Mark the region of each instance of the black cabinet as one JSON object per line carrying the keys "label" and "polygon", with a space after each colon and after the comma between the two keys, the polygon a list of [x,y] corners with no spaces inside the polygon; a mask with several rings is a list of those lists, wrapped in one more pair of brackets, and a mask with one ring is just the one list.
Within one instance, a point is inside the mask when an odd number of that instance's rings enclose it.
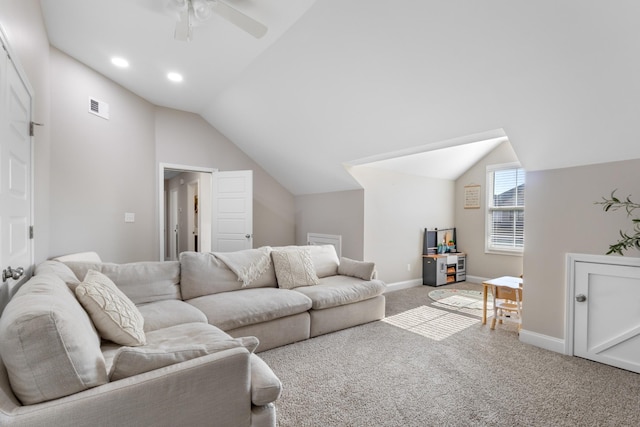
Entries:
{"label": "black cabinet", "polygon": [[466,254],[462,253],[449,253],[451,254],[433,255],[423,255],[423,285],[434,286],[439,286],[466,280]]}

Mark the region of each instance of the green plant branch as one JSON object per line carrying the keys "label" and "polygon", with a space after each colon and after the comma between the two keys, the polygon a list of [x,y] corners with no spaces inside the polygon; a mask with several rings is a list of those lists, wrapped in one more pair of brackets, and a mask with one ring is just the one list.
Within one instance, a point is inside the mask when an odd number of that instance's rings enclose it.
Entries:
{"label": "green plant branch", "polygon": [[[631,248],[635,248],[640,250],[640,218],[632,218],[632,221],[634,234],[629,234],[620,230],[621,239],[609,246],[609,250],[606,255],[616,253],[624,256],[623,252]],[[624,209],[626,212],[628,217],[632,215],[635,209],[640,208],[640,204],[633,202],[629,196],[622,200],[616,197],[614,193],[618,190],[613,190],[609,198],[602,197],[603,200],[594,204],[602,205],[604,211],[606,212]]]}

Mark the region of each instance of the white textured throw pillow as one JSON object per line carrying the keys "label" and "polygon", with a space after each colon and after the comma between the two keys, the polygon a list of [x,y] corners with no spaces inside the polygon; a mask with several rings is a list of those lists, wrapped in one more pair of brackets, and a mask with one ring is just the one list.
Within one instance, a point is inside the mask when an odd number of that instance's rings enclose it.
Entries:
{"label": "white textured throw pillow", "polygon": [[319,281],[315,271],[309,248],[297,248],[295,249],[275,250],[271,252],[279,288],[291,289],[302,286],[318,285]]}
{"label": "white textured throw pillow", "polygon": [[146,339],[143,328],[144,324],[144,319],[140,312],[130,299],[105,275],[95,270],[89,270],[83,281],[76,289],[76,295],[81,304],[89,314],[96,328],[103,338],[122,345],[133,346],[145,345]]}

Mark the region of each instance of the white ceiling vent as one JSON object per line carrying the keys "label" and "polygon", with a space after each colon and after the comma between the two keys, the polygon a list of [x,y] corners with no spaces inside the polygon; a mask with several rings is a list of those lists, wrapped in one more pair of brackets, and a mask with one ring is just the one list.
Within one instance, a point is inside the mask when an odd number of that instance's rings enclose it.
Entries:
{"label": "white ceiling vent", "polygon": [[100,101],[93,97],[89,97],[89,113],[91,113],[108,120],[109,118],[109,105],[102,101]]}

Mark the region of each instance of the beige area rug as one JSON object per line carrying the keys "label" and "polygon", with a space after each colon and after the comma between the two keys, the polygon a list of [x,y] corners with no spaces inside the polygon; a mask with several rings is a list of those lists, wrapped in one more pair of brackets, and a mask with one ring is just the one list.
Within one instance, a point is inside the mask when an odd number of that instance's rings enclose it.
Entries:
{"label": "beige area rug", "polygon": [[[428,295],[431,300],[432,300],[438,303],[435,305],[443,305],[463,309],[467,309],[482,310],[483,306],[483,295],[482,291],[463,289],[449,289],[438,289],[430,291]],[[492,310],[493,308],[491,295],[489,295],[487,302],[487,310]]]}
{"label": "beige area rug", "polygon": [[[259,353],[283,382],[283,392],[276,404],[279,427],[339,427],[510,426],[637,426],[640,415],[640,375],[594,362],[549,351],[519,342],[516,324],[498,325],[494,331],[480,322],[481,310],[464,311],[432,300],[428,295],[433,288],[424,286],[387,293],[387,315],[385,319]],[[456,284],[455,286],[482,291],[480,285]]]}

